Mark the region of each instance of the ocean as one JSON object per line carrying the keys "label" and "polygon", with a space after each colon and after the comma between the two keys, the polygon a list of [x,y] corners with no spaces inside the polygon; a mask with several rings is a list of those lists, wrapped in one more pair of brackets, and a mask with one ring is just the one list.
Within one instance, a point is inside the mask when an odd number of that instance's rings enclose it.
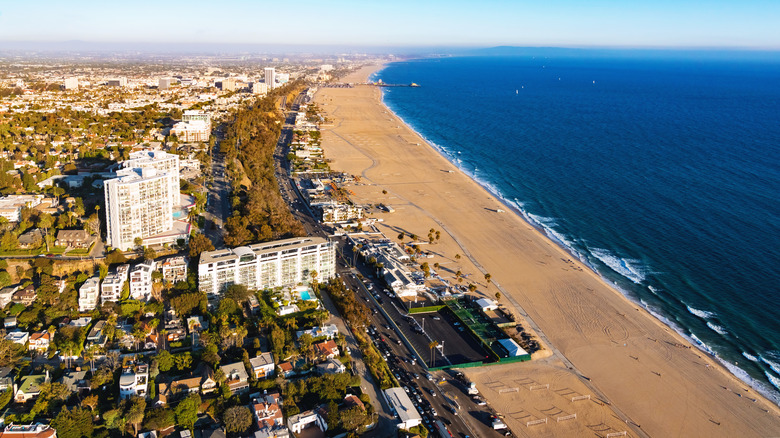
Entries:
{"label": "ocean", "polygon": [[420,59],[392,63],[372,77],[390,84],[418,83],[420,87],[383,88],[384,103],[455,164],[602,276],[605,280],[703,350],[717,357],[732,373],[780,405],[780,83],[780,63],[775,60],[664,57],[662,52],[647,57],[634,53],[629,56],[580,53],[575,56],[557,52],[545,57],[542,49],[533,56],[474,56]]}

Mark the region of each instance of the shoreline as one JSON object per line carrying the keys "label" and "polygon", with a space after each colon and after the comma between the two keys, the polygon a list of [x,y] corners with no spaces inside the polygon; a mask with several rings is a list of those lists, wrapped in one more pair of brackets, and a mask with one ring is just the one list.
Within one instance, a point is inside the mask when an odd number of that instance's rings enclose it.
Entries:
{"label": "shoreline", "polygon": [[[384,90],[380,89],[380,103],[409,130],[422,139],[425,144],[432,149],[459,171],[469,178],[504,205],[507,209],[536,230],[552,243],[570,256],[575,258],[596,275],[619,295],[623,297],[633,305],[638,306],[665,327],[672,330],[685,340],[692,347],[696,348],[716,362],[721,371],[726,373],[759,393],[769,403],[780,408],[780,388],[776,388],[751,376],[748,372],[737,365],[733,365],[728,361],[720,356],[703,341],[697,341],[680,326],[672,322],[669,317],[651,308],[639,298],[633,299],[630,292],[621,288],[618,284],[605,277],[583,255],[554,235],[548,228],[531,218],[528,213],[512,203],[501,192],[486,181],[482,181],[473,173],[453,162],[452,157],[448,156],[443,147],[429,139],[397,113],[385,100]],[[367,80],[383,71],[391,62],[380,65],[367,76]],[[739,375],[743,374],[744,378]]]}
{"label": "shoreline", "polygon": [[[511,234],[512,242],[494,241],[505,247],[521,249],[514,258],[531,260],[533,256],[521,257],[522,249],[538,251],[537,257],[551,257],[550,250],[557,254],[575,258],[580,266],[584,267],[588,278],[584,278],[576,273],[565,273],[552,274],[551,269],[566,266],[553,258],[541,264],[556,265],[547,269],[532,266],[523,266],[522,273],[528,276],[536,275],[535,281],[528,284],[518,285],[516,279],[507,280],[506,276],[499,276],[494,268],[498,262],[507,262],[503,259],[497,260],[482,247],[490,245],[480,241],[480,236],[475,237],[468,234],[458,233],[457,228],[468,229],[468,218],[465,217],[459,222],[439,217],[435,210],[442,212],[441,205],[419,205],[433,202],[423,190],[411,190],[407,187],[397,186],[405,192],[397,197],[407,202],[410,207],[406,218],[411,221],[421,218],[439,221],[447,225],[446,232],[456,238],[457,244],[475,254],[476,268],[489,267],[495,280],[505,283],[504,287],[511,290],[507,296],[517,303],[522,303],[520,314],[528,314],[527,318],[538,323],[543,329],[545,335],[549,334],[554,338],[547,342],[553,351],[558,351],[568,361],[574,362],[579,369],[584,365],[588,373],[613,403],[642,425],[642,430],[657,433],[661,436],[681,434],[683,429],[689,429],[686,433],[701,432],[706,428],[715,424],[720,425],[720,420],[715,422],[714,418],[731,417],[743,425],[731,425],[737,428],[710,428],[713,435],[727,436],[735,434],[745,435],[745,425],[758,421],[762,424],[747,428],[754,434],[761,435],[768,430],[773,430],[777,423],[777,418],[773,418],[767,422],[767,418],[755,419],[758,414],[749,412],[750,406],[743,406],[738,414],[734,412],[734,403],[726,402],[723,393],[724,384],[739,387],[746,385],[723,366],[714,358],[703,359],[700,355],[692,354],[702,361],[709,362],[707,366],[720,370],[720,378],[711,373],[700,376],[711,383],[720,382],[720,391],[707,391],[697,388],[701,371],[704,367],[688,354],[673,350],[661,343],[661,338],[669,345],[684,343],[686,350],[692,350],[693,344],[684,337],[665,324],[646,309],[639,310],[638,305],[617,289],[586,264],[581,262],[577,254],[571,254],[564,246],[559,244],[546,233],[544,229],[534,225],[521,210],[507,204],[506,200],[481,184],[478,180],[453,163],[440,149],[433,145],[401,118],[384,102],[383,95],[380,90],[355,90],[352,94],[366,101],[361,109],[365,110],[370,105],[376,105],[393,115],[392,125],[400,122],[412,137],[418,138],[427,144],[409,147],[394,137],[403,138],[397,130],[398,126],[391,126],[379,118],[386,117],[380,115],[371,119],[366,116],[365,124],[370,128],[361,129],[358,134],[347,133],[342,135],[342,125],[345,121],[345,117],[333,117],[339,121],[338,125],[331,128],[327,132],[339,130],[339,141],[347,144],[339,150],[340,157],[333,161],[339,162],[343,159],[355,169],[361,170],[364,176],[368,173],[373,174],[381,171],[383,166],[387,166],[387,172],[368,180],[366,185],[375,185],[391,189],[394,184],[399,184],[394,177],[393,170],[407,170],[406,167],[393,167],[393,163],[385,163],[382,159],[390,162],[392,158],[403,159],[393,155],[408,155],[439,165],[438,161],[427,156],[422,147],[434,153],[438,159],[444,161],[462,177],[468,179],[468,184],[457,180],[457,185],[467,189],[470,184],[479,189],[478,197],[484,203],[485,195],[493,202],[509,208],[514,215],[490,216],[492,221],[505,223],[502,229]],[[595,320],[595,325],[604,324],[604,329],[586,327],[582,329],[575,326],[576,332],[571,333],[574,337],[578,336],[593,343],[583,351],[578,342],[560,333],[567,330],[571,331],[569,319],[587,319],[587,311],[585,316],[578,314],[569,315],[560,307],[550,307],[549,303],[544,303],[548,293],[555,293],[556,288],[544,293],[545,289],[550,287],[566,289],[557,299],[587,308],[588,300],[582,301],[582,286],[593,295],[593,301],[590,305],[603,321]],[[671,374],[672,382],[666,384],[658,383],[663,389],[659,390],[658,385],[648,384],[644,373],[649,369],[630,371],[626,369],[632,362],[624,362],[624,352],[615,353],[615,336],[609,330],[617,330],[616,326],[625,332],[626,345],[631,340],[631,348],[638,353],[630,358],[641,356],[652,362],[652,366],[659,371],[663,371],[663,375]],[[696,421],[690,421],[688,426],[669,424],[668,418],[653,418],[653,406],[670,415],[685,415],[686,410],[693,408],[679,398],[680,386],[685,388],[683,397],[690,397],[697,393],[694,402],[703,411],[696,414]],[[369,139],[374,139],[378,144],[380,139],[389,139],[392,133],[393,139],[401,149],[395,150],[396,154],[391,155],[377,145],[369,145]],[[430,180],[429,176],[418,172],[417,176],[425,176],[423,185],[440,186],[445,179],[456,178],[451,174]],[[635,320],[625,321],[624,311],[633,308],[645,315]],[[468,212],[470,216],[485,218],[485,212],[469,207]],[[659,339],[653,339],[656,344],[651,344],[644,340],[645,331],[650,332]],[[761,401],[769,406],[776,415],[777,407],[761,395]],[[369,73],[364,73],[363,79],[379,71],[384,66],[374,66]],[[385,217],[386,221],[396,223],[403,215],[396,214],[393,218]],[[351,92],[329,92],[335,96],[349,95]],[[532,231],[533,236],[516,226],[518,222],[525,228]],[[608,314],[613,308],[622,319]],[[322,101],[323,93],[318,91],[317,102]],[[377,194],[366,193],[376,202]],[[451,194],[447,191],[435,193],[440,196]],[[538,275],[535,271],[544,269],[549,271]],[[636,382],[637,389],[625,389]],[[522,243],[521,239],[524,234],[529,244]],[[454,233],[449,230],[452,224],[456,225]],[[698,405],[707,405],[708,409],[704,411]],[[353,102],[345,100],[340,102],[345,105]],[[351,119],[349,123],[361,123],[364,118],[357,122]],[[370,167],[365,158],[374,162]],[[474,200],[478,202],[471,188],[471,194]],[[530,286],[538,290],[525,291]],[[496,237],[485,235],[483,240]],[[594,280],[598,283],[598,291],[593,291],[596,287]],[[484,235],[483,229],[474,231]],[[516,260],[518,265],[527,260]],[[611,296],[607,296],[601,291],[608,291]],[[661,373],[654,370],[654,374],[660,377]],[[445,188],[450,184],[445,181],[443,184]],[[707,402],[706,398],[713,398],[712,402]],[[338,103],[336,111],[342,110]],[[422,213],[416,211],[412,209],[421,209]],[[520,365],[511,369],[521,369]],[[516,276],[521,276],[521,272],[517,272]],[[656,350],[663,352],[660,356]],[[593,325],[593,321],[585,321]],[[682,359],[683,354],[689,356]],[[456,199],[455,195],[448,198]],[[357,175],[361,172],[353,171]],[[360,154],[350,153],[356,151]],[[601,307],[601,312],[596,312]],[[651,324],[655,329],[650,328]]]}

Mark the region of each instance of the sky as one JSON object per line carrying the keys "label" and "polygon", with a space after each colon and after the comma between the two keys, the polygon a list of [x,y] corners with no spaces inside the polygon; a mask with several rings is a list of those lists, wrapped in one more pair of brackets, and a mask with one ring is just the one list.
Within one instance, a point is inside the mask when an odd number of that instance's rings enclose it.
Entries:
{"label": "sky", "polygon": [[80,41],[100,43],[139,43],[188,44],[335,45],[359,47],[397,46],[420,47],[488,47],[501,45],[524,46],[603,47],[745,48],[780,50],[780,1],[748,0],[676,0],[574,0],[446,0],[406,0],[386,1],[364,0],[331,0],[255,1],[233,0],[173,2],[144,0],[115,2],[84,0],[37,0],[29,2],[17,0],[0,0],[0,49],[3,42],[47,42]]}

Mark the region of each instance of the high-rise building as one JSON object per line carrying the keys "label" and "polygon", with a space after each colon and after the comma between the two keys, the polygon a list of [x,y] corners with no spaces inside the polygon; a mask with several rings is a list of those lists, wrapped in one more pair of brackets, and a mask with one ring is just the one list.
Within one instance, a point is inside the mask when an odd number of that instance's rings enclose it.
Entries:
{"label": "high-rise building", "polygon": [[237,87],[237,80],[234,78],[226,78],[221,81],[221,90],[224,91],[235,91]]}
{"label": "high-rise building", "polygon": [[79,83],[78,78],[72,77],[70,78],[66,78],[64,81],[64,88],[67,90],[74,90],[78,89]]}
{"label": "high-rise building", "polygon": [[265,83],[268,89],[269,90],[273,89],[275,85],[275,68],[271,67],[268,67],[264,69],[264,77]]}
{"label": "high-rise building", "polygon": [[143,151],[132,153],[129,160],[122,164],[126,167],[117,172],[117,178],[105,181],[104,185],[107,225],[108,245],[124,250],[135,247],[135,238],[145,239],[157,236],[153,243],[174,242],[182,237],[177,235],[163,235],[173,229],[173,216],[174,208],[178,208],[180,203],[178,156],[160,151]]}
{"label": "high-rise building", "polygon": [[126,87],[127,85],[127,78],[125,77],[121,77],[114,79],[110,79],[106,82],[108,86],[121,87]]}
{"label": "high-rise building", "polygon": [[223,292],[232,284],[242,284],[251,289],[264,289],[312,281],[312,273],[316,271],[317,281],[324,281],[334,276],[336,260],[335,253],[336,243],[318,237],[301,237],[288,239],[202,253],[198,264],[199,289],[211,295],[217,295]]}
{"label": "high-rise building", "polygon": [[263,95],[267,94],[268,90],[268,85],[263,82],[254,82],[252,85],[252,90],[253,94]]}
{"label": "high-rise building", "polygon": [[168,90],[170,87],[172,83],[172,79],[170,78],[160,78],[158,84],[158,89],[162,91],[163,90]]}

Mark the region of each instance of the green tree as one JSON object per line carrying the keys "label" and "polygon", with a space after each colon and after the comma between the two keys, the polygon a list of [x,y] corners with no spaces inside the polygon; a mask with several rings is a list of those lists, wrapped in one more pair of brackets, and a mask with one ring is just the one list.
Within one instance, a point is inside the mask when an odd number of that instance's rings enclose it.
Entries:
{"label": "green tree", "polygon": [[181,371],[190,368],[192,364],[192,355],[188,352],[178,354],[174,356],[174,361],[177,369]]}
{"label": "green tree", "polygon": [[138,397],[134,397],[128,410],[126,416],[128,424],[129,423],[133,426],[134,436],[138,436],[138,430],[143,421],[146,407],[146,402],[145,398]]}
{"label": "green tree", "polygon": [[3,288],[10,285],[12,281],[10,274],[5,270],[1,270],[3,271],[0,271],[0,288]]}
{"label": "green tree", "polygon": [[193,233],[190,238],[189,245],[189,253],[191,258],[195,259],[199,257],[202,252],[207,251],[213,251],[215,248],[213,244],[210,239],[204,235],[199,233]]}
{"label": "green tree", "polygon": [[195,393],[189,395],[178,404],[175,409],[175,413],[176,423],[192,431],[194,425],[197,420],[199,409],[201,402],[201,398],[199,394]]}
{"label": "green tree", "polygon": [[501,297],[502,296],[500,292],[496,292],[495,294],[497,302],[498,301],[500,301]]}
{"label": "green tree", "polygon": [[244,406],[235,406],[225,410],[223,417],[226,432],[231,433],[238,433],[243,434],[252,426],[252,414],[248,408]]}
{"label": "green tree", "polygon": [[366,425],[368,419],[367,412],[359,406],[355,405],[341,410],[339,413],[340,421],[342,428],[348,431],[353,431],[365,425]]}
{"label": "green tree", "polygon": [[155,250],[150,247],[146,247],[143,252],[143,256],[145,260],[149,261],[154,260],[157,256],[157,254]]}
{"label": "green tree", "polygon": [[158,353],[157,358],[158,364],[158,368],[160,372],[166,372],[170,370],[174,365],[174,359],[172,354],[168,350],[163,350]]}
{"label": "green tree", "polygon": [[59,414],[52,420],[51,427],[57,430],[57,436],[61,438],[74,438],[91,437],[94,429],[93,418],[91,411],[86,410],[79,408],[75,408],[71,410],[65,409],[60,410]]}
{"label": "green tree", "polygon": [[169,407],[160,407],[149,410],[144,419],[144,428],[151,430],[164,430],[176,424],[174,412]]}
{"label": "green tree", "polygon": [[250,294],[248,288],[244,285],[236,284],[229,285],[223,297],[229,298],[240,304],[247,300]]}
{"label": "green tree", "polygon": [[126,428],[126,424],[127,424],[123,409],[113,409],[104,413],[103,416],[104,423],[106,428],[119,430],[123,434]]}

